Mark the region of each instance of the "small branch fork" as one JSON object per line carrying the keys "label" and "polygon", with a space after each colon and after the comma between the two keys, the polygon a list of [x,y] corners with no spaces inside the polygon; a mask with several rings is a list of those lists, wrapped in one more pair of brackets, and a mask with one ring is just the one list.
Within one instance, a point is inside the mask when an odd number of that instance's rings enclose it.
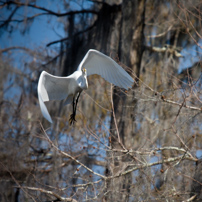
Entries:
{"label": "small branch fork", "polygon": [[169,163],[179,161],[179,162],[183,159],[185,159],[193,161],[197,161],[198,159],[193,157],[190,152],[182,148],[174,147],[167,147],[157,148],[149,152],[142,152],[130,150],[130,151],[126,149],[122,150],[112,149],[112,151],[117,152],[129,153],[132,155],[134,155],[134,153],[142,155],[145,155],[155,153],[156,151],[171,150],[175,150],[183,153],[183,154],[179,156],[161,160],[153,163],[143,163],[140,165],[135,164],[133,168],[129,170],[121,172],[120,174],[112,176],[107,177],[103,175],[93,171],[92,169],[88,167],[72,156],[66,152],[65,152],[61,150],[51,141],[46,132],[41,124],[40,123],[43,132],[49,143],[52,147],[62,155],[73,160],[74,161],[82,167],[89,171],[91,173],[98,176],[99,177],[103,180],[106,180],[104,181],[111,179],[121,176],[125,175],[136,170],[157,165],[165,163]]}
{"label": "small branch fork", "polygon": [[[182,154],[176,157],[172,157],[167,159],[163,159],[152,163],[150,163],[139,161],[139,164],[135,163],[136,164],[127,164],[122,171],[114,175],[108,176],[107,177],[94,171],[90,168],[66,152],[65,152],[61,150],[51,141],[43,127],[40,122],[43,133],[45,136],[50,145],[59,153],[65,157],[69,158],[94,175],[95,175],[101,178],[97,181],[84,184],[72,185],[75,187],[83,187],[95,184],[100,182],[103,181],[106,183],[106,181],[126,175],[134,171],[143,169],[149,167],[155,166],[160,164],[176,162],[174,165],[178,164],[183,160],[197,161],[198,159],[194,158],[189,151],[186,150],[182,148],[174,147],[167,147],[157,148],[151,151],[145,152],[136,151],[130,150],[130,151],[124,148],[123,150],[111,149],[111,151],[116,152],[122,152],[126,154],[131,154],[129,155],[134,156],[134,154],[145,155],[150,155],[155,154],[156,151],[171,150],[175,150],[184,154]],[[30,187],[22,187],[25,189],[33,190],[42,192],[55,197],[58,199],[56,200],[65,201],[69,201],[76,202],[76,200],[75,200],[70,197],[71,198],[66,198],[62,197],[55,193],[54,192],[45,190],[40,188]],[[130,166],[130,169],[127,168]]]}
{"label": "small branch fork", "polygon": [[[158,100],[154,99],[154,101],[158,101],[160,100],[166,103],[176,105],[180,107],[187,108],[187,109],[196,110],[201,112],[202,110],[202,108],[191,106],[187,105],[185,101],[187,100],[184,99],[182,103],[177,102],[166,98],[166,97],[162,95],[162,93],[156,91],[144,82],[134,74],[133,75],[135,78],[136,79],[140,82],[148,89],[155,94],[155,96],[159,97],[160,99]],[[181,111],[181,108],[180,109]]]}
{"label": "small branch fork", "polygon": [[49,143],[54,149],[64,156],[71,159],[77,163],[81,166],[83,167],[91,173],[100,177],[103,179],[107,179],[108,178],[100,174],[95,172],[91,169],[72,156],[65,152],[64,152],[57,147],[50,139],[44,129],[42,125],[40,123],[43,132]]}

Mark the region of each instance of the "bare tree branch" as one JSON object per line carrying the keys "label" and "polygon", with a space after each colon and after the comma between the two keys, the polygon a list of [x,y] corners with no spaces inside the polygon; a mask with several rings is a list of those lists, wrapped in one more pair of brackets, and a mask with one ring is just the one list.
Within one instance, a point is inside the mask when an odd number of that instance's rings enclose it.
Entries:
{"label": "bare tree branch", "polygon": [[67,153],[62,151],[55,145],[54,144],[50,139],[44,129],[42,125],[40,124],[44,134],[46,137],[48,141],[51,145],[53,147],[60,153],[64,156],[65,156],[73,160],[77,163],[83,167],[87,170],[95,175],[96,175],[104,179],[106,179],[106,177],[100,174],[95,172],[91,169],[82,163],[78,160],[76,159],[72,156]]}
{"label": "bare tree branch", "polygon": [[30,49],[25,47],[19,46],[11,46],[13,47],[3,48],[5,49],[0,49],[0,54],[7,52],[11,50],[21,50],[31,53],[33,53],[33,50]]}
{"label": "bare tree branch", "polygon": [[[46,45],[48,47],[54,44],[63,42],[71,39],[71,37],[66,37],[64,38],[59,40],[53,41],[51,42]],[[78,32],[73,35],[76,36],[77,36],[86,32],[90,31],[95,25],[94,23],[93,25],[89,27],[84,30]]]}
{"label": "bare tree branch", "polygon": [[174,55],[179,58],[179,57],[183,57],[179,51],[178,49],[177,51],[177,48],[170,46],[165,46],[161,48],[162,47],[153,47],[145,46],[145,48],[151,51],[156,52],[163,53],[167,52]]}
{"label": "bare tree branch", "polygon": [[0,25],[0,29],[1,28],[5,26],[9,26],[7,25],[11,22],[12,18],[18,9],[20,7],[15,7],[15,8],[11,13],[7,19],[8,20],[6,20]]}
{"label": "bare tree branch", "polygon": [[87,13],[94,14],[98,14],[98,12],[94,10],[85,10],[85,9],[78,11],[71,11],[63,13],[58,13],[48,9],[32,4],[23,3],[15,1],[7,1],[3,3],[2,6],[10,5],[11,4],[19,6],[17,7],[22,6],[26,6],[34,8],[40,10],[45,11],[47,15],[53,15],[58,17],[62,17],[70,15],[81,14]]}
{"label": "bare tree branch", "polygon": [[57,194],[52,191],[50,191],[40,188],[33,187],[29,187],[23,186],[23,188],[35,191],[40,191],[41,192],[55,197],[57,200],[67,202],[76,202],[78,201],[72,198],[66,198],[61,196]]}
{"label": "bare tree branch", "polygon": [[181,155],[181,156],[170,158],[163,160],[152,163],[147,163],[149,164],[145,163],[144,165],[136,166],[130,169],[120,173],[117,175],[108,177],[107,179],[109,180],[110,179],[119,177],[125,175],[134,171],[137,170],[145,168],[154,166],[165,163],[169,163],[178,161],[179,163],[182,159],[185,160],[197,161],[199,159],[192,158],[188,156]]}

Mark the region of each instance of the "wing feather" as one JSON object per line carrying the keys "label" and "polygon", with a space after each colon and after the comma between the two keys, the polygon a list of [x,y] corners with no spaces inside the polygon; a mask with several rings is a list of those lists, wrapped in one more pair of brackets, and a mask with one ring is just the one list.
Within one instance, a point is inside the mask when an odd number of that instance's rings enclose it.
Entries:
{"label": "wing feather", "polygon": [[133,78],[119,65],[111,58],[105,55],[98,51],[91,49],[87,52],[87,53],[84,58],[81,62],[78,68],[78,70],[83,70],[81,69],[86,68],[87,70],[87,75],[97,74],[99,75],[109,82],[113,84],[126,89],[131,88],[134,82]]}
{"label": "wing feather", "polygon": [[69,85],[71,81],[71,77],[62,77],[54,76],[44,71],[43,71],[40,76],[39,80],[38,89],[38,94],[40,94],[43,101],[57,100],[61,100],[66,98],[68,94],[69,89]]}
{"label": "wing feather", "polygon": [[50,100],[62,100],[68,97],[69,86],[71,82],[72,77],[60,77],[54,76],[44,71],[43,71],[40,76],[38,86],[38,97],[41,110],[43,115],[48,121],[52,123],[52,120],[45,104],[43,103]]}

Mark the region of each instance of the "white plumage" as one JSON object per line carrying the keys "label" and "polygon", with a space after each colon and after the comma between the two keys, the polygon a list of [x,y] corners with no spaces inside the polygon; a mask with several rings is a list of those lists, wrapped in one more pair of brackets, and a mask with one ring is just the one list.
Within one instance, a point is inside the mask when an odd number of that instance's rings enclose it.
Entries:
{"label": "white plumage", "polygon": [[96,50],[90,49],[85,56],[79,65],[78,69],[71,75],[66,77],[62,77],[54,76],[44,71],[40,75],[38,86],[38,95],[40,107],[43,115],[48,121],[52,123],[52,120],[46,107],[44,102],[52,100],[62,100],[66,99],[64,104],[68,104],[72,102],[73,106],[73,113],[70,117],[70,125],[75,121],[76,108],[81,91],[88,88],[87,76],[94,74],[100,75],[103,78],[109,82],[115,85],[125,89],[131,88],[134,82],[131,76],[119,65],[111,58]]}

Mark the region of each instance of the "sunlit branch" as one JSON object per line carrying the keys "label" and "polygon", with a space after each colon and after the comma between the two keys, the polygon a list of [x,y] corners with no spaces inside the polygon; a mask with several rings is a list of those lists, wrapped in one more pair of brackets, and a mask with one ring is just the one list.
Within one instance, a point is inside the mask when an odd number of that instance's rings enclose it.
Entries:
{"label": "sunlit branch", "polygon": [[152,163],[146,163],[143,165],[136,166],[130,169],[125,171],[113,176],[108,177],[107,179],[110,179],[119,177],[127,174],[140,169],[151,167],[162,164],[167,163],[175,162],[177,161],[186,160],[197,161],[197,159],[189,157],[190,156],[185,155],[181,155],[181,156],[170,158],[159,161]]}
{"label": "sunlit branch", "polygon": [[181,54],[175,47],[171,46],[157,47],[152,47],[146,46],[146,50],[147,49],[154,52],[164,53],[167,52],[176,56],[177,57],[183,57],[183,55],[181,55]]}
{"label": "sunlit branch", "polygon": [[147,36],[145,37],[150,38],[159,38],[165,35],[171,30],[172,30],[173,26],[172,24],[165,32],[159,34]]}
{"label": "sunlit branch", "polygon": [[131,149],[129,150],[113,149],[114,152],[117,152],[128,153],[142,155],[147,155],[151,156],[152,155],[156,155],[157,150],[158,151],[161,151],[168,150],[181,152],[186,153],[191,157],[193,158],[193,156],[186,150],[182,148],[171,146],[166,146],[168,147],[163,147],[152,149],[154,150],[150,150],[146,151],[148,150],[140,151]]}
{"label": "sunlit branch", "polygon": [[177,105],[181,107],[183,105],[184,108],[195,110],[202,111],[202,108],[192,106],[188,106],[188,105],[176,102],[168,99],[162,98],[161,99],[162,101],[167,103]]}
{"label": "sunlit branch", "polygon": [[29,187],[23,186],[23,188],[35,191],[39,191],[46,194],[53,196],[58,200],[60,201],[71,202],[77,202],[75,199],[71,198],[66,198],[59,195],[51,191],[46,190],[41,188],[31,187]]}
{"label": "sunlit branch", "polygon": [[181,201],[184,202],[190,202],[194,200],[197,196],[197,194],[195,194],[195,195],[186,200],[187,201]]}
{"label": "sunlit branch", "polygon": [[[156,95],[154,96],[159,96],[159,97],[161,100],[162,101],[166,103],[167,103],[179,106],[181,107],[183,104],[183,107],[188,109],[202,111],[202,108],[191,106],[188,105],[184,103],[179,103],[172,100],[166,99],[166,97],[162,95],[162,93],[156,91],[144,82],[134,74],[133,75],[134,77],[140,81],[138,82],[140,82],[144,85],[151,91]],[[154,99],[150,99],[150,101],[157,101],[156,99],[152,100]]]}
{"label": "sunlit branch", "polygon": [[66,157],[70,158],[71,159],[83,167],[87,170],[95,175],[96,175],[104,179],[106,179],[106,177],[100,174],[95,172],[91,169],[82,163],[78,160],[74,158],[74,157],[70,155],[66,152],[61,151],[50,139],[44,129],[42,125],[41,124],[42,131],[43,129],[44,134],[46,137],[48,141],[51,145],[53,147],[61,154]]}
{"label": "sunlit branch", "polygon": [[[99,180],[94,182],[90,182],[85,184],[80,184],[72,185],[72,187],[85,187],[91,185],[98,184],[98,183],[103,181],[103,179],[101,179]],[[62,189],[60,190],[65,190],[66,188]]]}

